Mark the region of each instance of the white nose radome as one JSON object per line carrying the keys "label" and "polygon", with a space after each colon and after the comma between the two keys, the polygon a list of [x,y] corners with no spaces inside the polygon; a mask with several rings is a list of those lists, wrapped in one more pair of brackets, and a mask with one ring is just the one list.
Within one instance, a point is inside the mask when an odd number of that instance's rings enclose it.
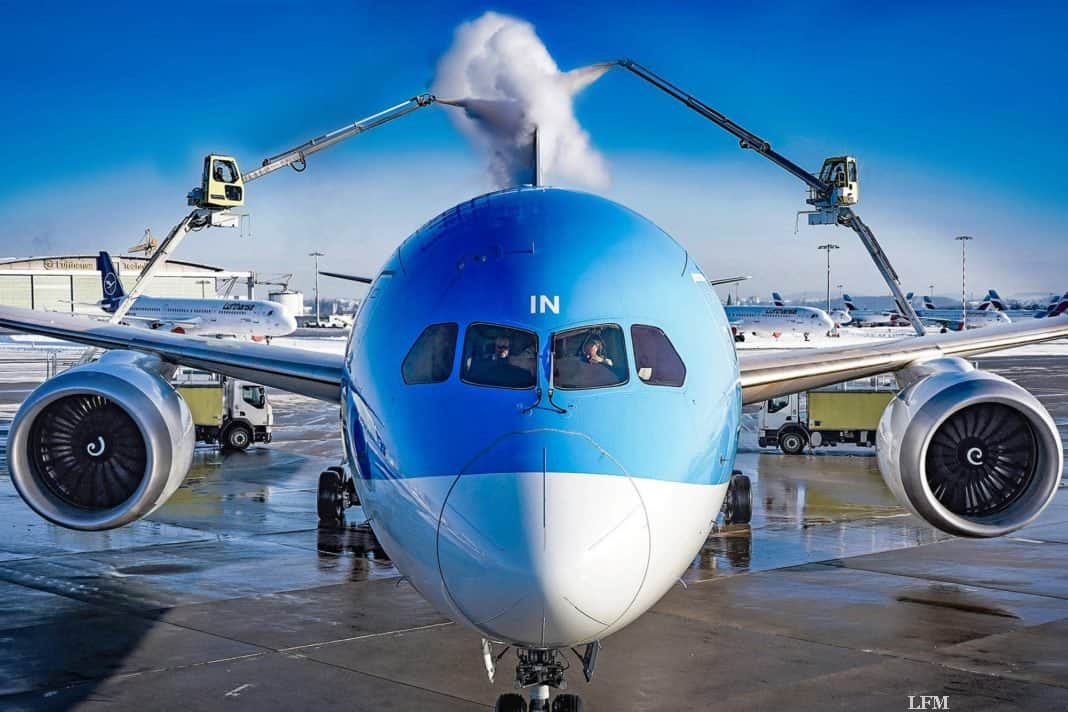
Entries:
{"label": "white nose radome", "polygon": [[[601,450],[584,438],[556,433],[554,449],[539,447],[522,460],[533,461],[539,466],[506,472],[464,473],[457,478],[443,507],[438,534],[438,559],[442,580],[454,605],[467,621],[490,638],[528,647],[560,647],[594,640],[627,612],[637,597],[648,568],[650,546],[647,513],[635,484]],[[607,472],[596,474],[552,470],[553,451],[572,462],[599,462]],[[520,445],[515,440],[534,439],[527,435],[511,435],[504,447]],[[588,451],[574,458],[576,448]]]}

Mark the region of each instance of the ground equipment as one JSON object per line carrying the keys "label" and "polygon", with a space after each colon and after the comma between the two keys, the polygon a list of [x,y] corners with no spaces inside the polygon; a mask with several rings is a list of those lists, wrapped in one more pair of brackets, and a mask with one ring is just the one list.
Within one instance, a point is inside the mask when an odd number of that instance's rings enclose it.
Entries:
{"label": "ground equipment", "polygon": [[874,446],[879,421],[888,404],[897,393],[897,385],[892,376],[868,378],[828,387],[773,398],[764,402],[760,409],[758,444],[762,447],[777,446],[787,454],[800,454],[808,447],[815,448],[847,443],[870,447]]}

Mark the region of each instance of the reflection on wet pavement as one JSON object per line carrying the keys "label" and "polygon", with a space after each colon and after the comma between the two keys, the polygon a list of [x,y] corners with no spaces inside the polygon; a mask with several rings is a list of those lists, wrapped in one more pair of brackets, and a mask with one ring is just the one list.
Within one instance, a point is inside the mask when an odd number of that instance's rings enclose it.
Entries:
{"label": "reflection on wet pavement", "polygon": [[683,578],[689,583],[743,572],[769,569],[930,543],[950,538],[911,516],[895,502],[879,475],[874,457],[861,455],[828,457],[821,455],[791,456],[776,454],[743,453],[738,456],[735,467],[751,477],[753,484],[753,517],[750,525],[732,525],[715,530]]}

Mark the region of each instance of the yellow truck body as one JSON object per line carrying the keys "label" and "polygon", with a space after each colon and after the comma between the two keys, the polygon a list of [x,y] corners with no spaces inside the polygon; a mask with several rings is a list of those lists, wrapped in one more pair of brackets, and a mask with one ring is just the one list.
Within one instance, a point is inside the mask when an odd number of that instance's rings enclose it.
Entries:
{"label": "yellow truck body", "polygon": [[886,391],[809,391],[808,396],[808,426],[810,430],[876,430],[880,419],[888,404],[895,396],[896,392]]}
{"label": "yellow truck body", "polygon": [[213,426],[218,427],[222,425],[224,413],[224,395],[223,386],[219,383],[208,383],[206,384],[190,384],[177,386],[177,390],[188,406],[193,418],[194,424],[198,426]]}

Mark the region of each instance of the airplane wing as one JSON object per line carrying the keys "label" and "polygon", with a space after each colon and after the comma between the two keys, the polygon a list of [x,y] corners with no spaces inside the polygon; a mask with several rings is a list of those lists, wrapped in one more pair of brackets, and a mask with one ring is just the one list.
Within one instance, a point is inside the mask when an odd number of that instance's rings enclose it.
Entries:
{"label": "airplane wing", "polygon": [[0,306],[0,326],[23,332],[47,336],[104,349],[128,349],[157,355],[166,362],[210,371],[332,402],[339,402],[344,360],[344,356],[299,349],[182,335],[127,326],[109,324],[79,317]]}
{"label": "airplane wing", "polygon": [[333,272],[320,270],[318,274],[322,275],[366,284],[372,284],[374,280],[373,278],[364,276]]}
{"label": "airplane wing", "polygon": [[748,275],[740,275],[738,276],[709,279],[706,278],[707,283],[711,286],[716,286],[744,281],[752,278]]}
{"label": "airplane wing", "polygon": [[1036,325],[1025,323],[946,334],[911,337],[870,345],[790,350],[770,352],[739,352],[743,404],[754,403],[778,396],[887,372],[892,372],[936,358],[951,356],[964,357],[1068,337],[1068,319],[1056,318]]}

